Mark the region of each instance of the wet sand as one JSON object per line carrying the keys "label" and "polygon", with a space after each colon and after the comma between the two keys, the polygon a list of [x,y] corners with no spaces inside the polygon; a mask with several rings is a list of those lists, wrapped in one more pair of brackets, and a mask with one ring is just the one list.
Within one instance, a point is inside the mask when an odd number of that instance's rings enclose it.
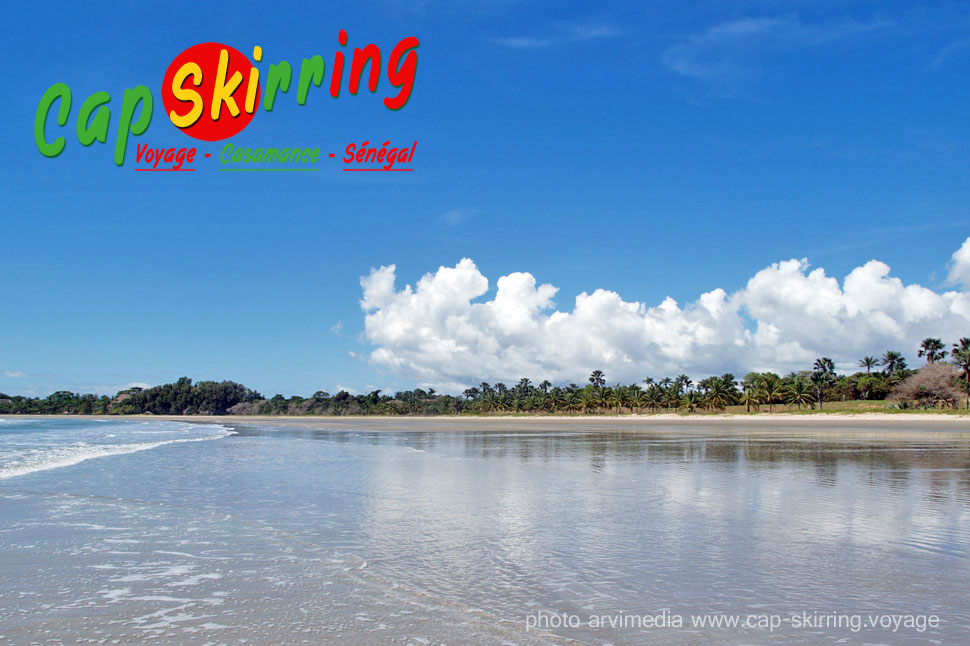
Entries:
{"label": "wet sand", "polygon": [[[445,432],[467,431],[524,432],[574,431],[591,432],[639,432],[680,434],[687,432],[706,434],[739,434],[766,437],[805,437],[892,440],[918,439],[925,440],[970,440],[970,415],[901,413],[893,414],[868,413],[858,414],[802,414],[774,413],[753,415],[686,415],[664,414],[642,415],[536,416],[440,416],[436,417],[402,416],[349,416],[315,417],[261,416],[124,416],[130,419],[165,419],[225,424],[254,424],[322,430],[345,430]],[[120,419],[117,415],[102,419]]]}
{"label": "wet sand", "polygon": [[[970,629],[966,590],[970,569],[970,437],[966,420],[940,416],[887,415],[877,418],[766,415],[755,417],[537,417],[177,418],[181,421],[222,421],[234,433],[204,441],[155,443],[135,452],[103,456],[0,480],[0,579],[0,643],[259,644],[298,643],[448,645],[558,644],[786,646],[819,644],[917,646],[959,642]],[[804,613],[863,618],[884,613],[940,618],[930,631],[783,624],[779,629],[694,625],[691,617],[768,615],[786,619]],[[89,431],[137,442],[159,437],[159,417],[143,416],[131,424],[114,418]],[[591,625],[590,617],[656,616],[665,611],[688,618],[684,626]],[[530,630],[533,618],[569,615],[581,623]],[[69,432],[62,416],[48,431],[55,440]]]}

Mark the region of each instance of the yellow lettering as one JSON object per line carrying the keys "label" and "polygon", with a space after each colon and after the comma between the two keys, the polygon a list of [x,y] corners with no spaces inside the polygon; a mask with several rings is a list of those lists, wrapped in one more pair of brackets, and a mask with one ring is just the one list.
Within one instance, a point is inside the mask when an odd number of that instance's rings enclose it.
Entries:
{"label": "yellow lettering", "polygon": [[[254,111],[257,92],[259,88],[258,84],[259,80],[259,69],[252,67],[250,73],[247,89],[245,107],[245,111],[250,114]],[[258,62],[262,59],[262,49],[258,45],[254,47],[253,55],[254,60]]]}
{"label": "yellow lettering", "polygon": [[232,95],[242,81],[242,75],[238,70],[234,73],[227,83],[226,78],[228,67],[228,51],[223,49],[220,53],[217,76],[213,93],[210,115],[214,121],[219,119],[222,104],[225,103],[232,117],[236,117],[240,112]]}
{"label": "yellow lettering", "polygon": [[202,71],[199,65],[193,62],[185,63],[178,71],[173,78],[171,90],[176,99],[185,102],[190,102],[194,105],[186,115],[178,115],[174,109],[170,111],[170,118],[174,125],[180,128],[189,127],[197,121],[203,112],[203,101],[199,93],[191,89],[181,87],[187,76],[192,76],[192,84],[197,87],[202,84]]}

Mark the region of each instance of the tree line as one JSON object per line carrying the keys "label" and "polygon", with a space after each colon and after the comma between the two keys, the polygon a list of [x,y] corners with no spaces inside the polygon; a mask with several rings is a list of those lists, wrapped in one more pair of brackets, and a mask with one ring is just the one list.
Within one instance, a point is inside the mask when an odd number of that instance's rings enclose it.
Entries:
{"label": "tree line", "polygon": [[187,377],[157,387],[125,389],[113,397],[58,391],[44,398],[0,395],[0,414],[292,415],[420,415],[518,413],[572,413],[723,412],[730,406],[743,406],[746,412],[824,407],[825,401],[890,400],[898,407],[956,407],[960,398],[970,408],[970,336],[956,342],[948,352],[940,338],[925,338],[917,353],[928,362],[921,371],[910,369],[901,353],[890,349],[880,357],[865,356],[857,362],[861,370],[849,375],[836,374],[832,359],[820,356],[810,369],[781,375],[770,372],[751,372],[739,379],[730,373],[712,376],[695,382],[686,374],[658,379],[647,377],[638,383],[608,385],[604,371],[594,370],[584,384],[553,385],[547,379],[537,384],[525,377],[513,385],[483,383],[465,390],[461,395],[439,394],[434,388],[400,391],[390,395],[378,390],[363,394],[317,392],[309,397],[276,395],[267,399],[258,392],[233,381],[202,381],[194,383]]}

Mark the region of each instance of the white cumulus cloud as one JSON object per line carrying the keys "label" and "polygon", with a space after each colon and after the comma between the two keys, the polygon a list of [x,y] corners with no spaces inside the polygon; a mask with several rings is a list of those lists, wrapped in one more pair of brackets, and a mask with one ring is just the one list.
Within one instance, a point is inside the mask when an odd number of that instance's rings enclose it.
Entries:
{"label": "white cumulus cloud", "polygon": [[949,282],[960,284],[965,288],[970,288],[970,237],[963,244],[952,256],[948,278]]}
{"label": "white cumulus cloud", "polygon": [[[889,265],[874,259],[854,269],[841,281],[797,258],[775,263],[754,274],[744,287],[732,293],[718,287],[683,305],[668,297],[656,305],[624,300],[618,293],[605,289],[577,295],[570,311],[559,310],[553,300],[559,288],[538,283],[531,273],[515,272],[499,278],[491,300],[479,300],[489,292],[489,281],[467,257],[453,267],[442,267],[398,291],[395,265],[380,267],[361,279],[366,340],[374,346],[369,361],[394,374],[425,384],[455,390],[486,380],[514,381],[522,377],[581,382],[594,368],[606,371],[609,380],[626,382],[683,372],[695,376],[754,370],[786,371],[809,368],[817,356],[831,356],[841,370],[852,371],[860,357],[893,349],[913,357],[921,339],[933,335],[951,341],[970,334],[970,294],[964,291],[939,292],[892,277]],[[970,286],[970,237],[951,262],[950,280]]]}

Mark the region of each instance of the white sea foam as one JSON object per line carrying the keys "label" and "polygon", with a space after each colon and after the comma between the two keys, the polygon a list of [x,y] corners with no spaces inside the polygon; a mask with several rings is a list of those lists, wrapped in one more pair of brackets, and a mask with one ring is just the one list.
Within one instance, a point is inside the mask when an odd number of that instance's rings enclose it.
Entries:
{"label": "white sea foam", "polygon": [[[233,432],[220,425],[198,425],[179,422],[160,422],[160,426],[149,431],[131,429],[129,424],[122,422],[117,423],[109,430],[103,426],[91,427],[86,422],[73,420],[66,422],[57,419],[48,429],[40,427],[27,433],[0,434],[0,480],[41,471],[71,466],[91,459],[128,454],[157,448],[165,445],[191,442],[208,441],[230,436]],[[149,433],[156,436],[152,441],[145,441],[144,435]],[[26,421],[43,421],[39,420],[16,420],[18,425]]]}
{"label": "white sea foam", "polygon": [[35,472],[69,466],[94,458],[127,454],[151,449],[170,444],[213,440],[219,437],[207,437],[205,438],[177,439],[155,442],[138,443],[117,445],[87,446],[80,447],[73,445],[50,450],[43,455],[20,464],[8,466],[0,466],[0,479],[8,478]]}

